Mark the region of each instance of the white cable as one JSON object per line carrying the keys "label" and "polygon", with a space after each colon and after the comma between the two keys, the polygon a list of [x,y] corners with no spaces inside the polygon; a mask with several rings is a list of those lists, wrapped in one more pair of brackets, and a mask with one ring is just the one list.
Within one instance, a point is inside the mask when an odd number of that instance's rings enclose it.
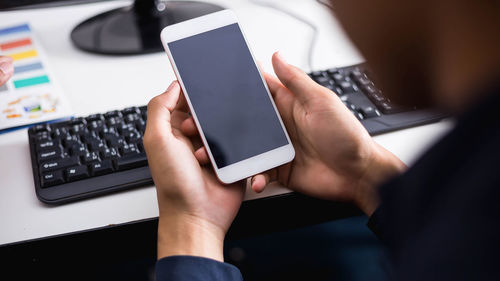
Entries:
{"label": "white cable", "polygon": [[297,20],[309,26],[313,30],[313,34],[310,41],[308,53],[308,59],[307,61],[310,72],[314,70],[312,60],[313,62],[313,54],[315,45],[317,40],[318,30],[317,26],[307,19],[291,11],[283,9],[283,8],[273,2],[264,0],[250,0],[248,1],[257,5],[274,9],[296,19]]}

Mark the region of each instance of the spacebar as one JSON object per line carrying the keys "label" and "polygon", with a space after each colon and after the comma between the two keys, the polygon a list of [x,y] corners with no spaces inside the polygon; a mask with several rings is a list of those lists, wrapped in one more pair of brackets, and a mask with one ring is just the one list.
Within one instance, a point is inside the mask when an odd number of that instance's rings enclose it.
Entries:
{"label": "spacebar", "polygon": [[139,154],[129,155],[116,159],[116,164],[117,170],[125,170],[140,167],[146,166],[148,164],[147,160],[146,155],[145,153],[137,153]]}

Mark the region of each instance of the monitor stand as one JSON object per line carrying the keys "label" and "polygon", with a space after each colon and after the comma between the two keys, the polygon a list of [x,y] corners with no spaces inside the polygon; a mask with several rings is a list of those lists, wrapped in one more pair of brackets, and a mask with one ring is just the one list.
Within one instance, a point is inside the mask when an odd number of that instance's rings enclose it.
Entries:
{"label": "monitor stand", "polygon": [[86,20],[75,27],[71,33],[71,39],[75,46],[85,51],[96,53],[111,55],[126,55],[150,53],[164,51],[160,39],[160,32],[165,26],[170,25],[193,18],[218,11],[224,8],[213,4],[191,1],[142,0],[135,0],[133,5],[109,11],[98,15]]}

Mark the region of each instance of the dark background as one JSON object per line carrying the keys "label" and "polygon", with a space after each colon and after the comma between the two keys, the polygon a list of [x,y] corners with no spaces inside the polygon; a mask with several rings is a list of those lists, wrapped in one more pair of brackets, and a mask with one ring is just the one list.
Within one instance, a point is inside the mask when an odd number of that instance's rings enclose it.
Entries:
{"label": "dark background", "polygon": [[[382,248],[378,241],[365,225],[367,220],[358,209],[349,204],[344,204],[315,199],[295,193],[249,201],[245,201],[228,234],[225,249],[225,260],[241,268],[245,280],[325,280],[354,281],[369,280],[373,281],[386,280],[389,270]],[[157,218],[88,231],[0,246],[0,280],[152,280],[156,258]]]}

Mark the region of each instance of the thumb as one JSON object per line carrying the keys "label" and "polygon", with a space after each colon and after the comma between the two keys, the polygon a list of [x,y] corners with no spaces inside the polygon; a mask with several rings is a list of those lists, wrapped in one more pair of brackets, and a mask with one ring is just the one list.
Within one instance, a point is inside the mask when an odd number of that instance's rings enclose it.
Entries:
{"label": "thumb", "polygon": [[176,106],[179,99],[180,93],[180,87],[177,81],[173,81],[168,88],[164,93],[153,98],[148,104],[148,114],[146,131],[145,135],[153,138],[152,135],[159,137],[166,136],[165,133],[172,134],[172,128],[170,124],[171,116],[172,112]]}
{"label": "thumb", "polygon": [[290,90],[298,100],[300,103],[305,104],[310,98],[314,96],[315,90],[320,86],[315,82],[304,72],[298,68],[294,66],[287,63],[279,52],[273,53],[272,61],[274,70],[277,76],[284,86]]}
{"label": "thumb", "polygon": [[0,86],[4,84],[10,79],[13,74],[14,70],[13,65],[13,60],[11,57],[5,56],[0,56]]}

